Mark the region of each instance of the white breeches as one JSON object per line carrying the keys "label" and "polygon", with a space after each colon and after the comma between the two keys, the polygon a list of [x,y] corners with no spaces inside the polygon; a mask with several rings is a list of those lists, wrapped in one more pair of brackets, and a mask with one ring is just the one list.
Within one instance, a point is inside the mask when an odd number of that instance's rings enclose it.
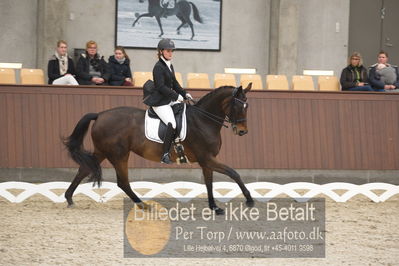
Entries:
{"label": "white breeches", "polygon": [[71,75],[66,75],[64,76],[59,78],[53,81],[52,85],[79,85],[75,78]]}
{"label": "white breeches", "polygon": [[170,122],[174,130],[175,128],[176,130],[176,122],[173,111],[171,106],[179,102],[175,101],[177,102],[171,102],[170,104],[159,106],[154,106],[152,107],[154,111],[167,126]]}

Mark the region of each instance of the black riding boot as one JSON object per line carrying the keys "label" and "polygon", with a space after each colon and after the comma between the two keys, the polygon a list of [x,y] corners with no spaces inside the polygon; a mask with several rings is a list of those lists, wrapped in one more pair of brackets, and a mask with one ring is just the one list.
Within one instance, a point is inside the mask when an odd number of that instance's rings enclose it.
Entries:
{"label": "black riding boot", "polygon": [[170,159],[169,150],[170,152],[171,145],[175,135],[175,128],[174,130],[171,123],[168,123],[168,126],[165,135],[163,147],[163,154],[161,158],[161,163],[170,164],[173,162]]}

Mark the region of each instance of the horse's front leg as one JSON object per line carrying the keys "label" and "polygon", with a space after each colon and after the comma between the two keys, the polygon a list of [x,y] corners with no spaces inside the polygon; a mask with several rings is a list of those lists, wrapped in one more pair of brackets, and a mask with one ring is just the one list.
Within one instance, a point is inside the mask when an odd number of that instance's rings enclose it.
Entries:
{"label": "horse's front leg", "polygon": [[250,193],[243,182],[242,181],[240,175],[233,169],[228,166],[221,163],[216,160],[216,158],[211,158],[211,159],[207,161],[205,166],[210,169],[217,172],[227,175],[235,181],[239,186],[242,192],[246,199],[246,204],[249,208],[254,206],[254,201],[251,196]]}
{"label": "horse's front leg", "polygon": [[137,17],[135,21],[132,23],[132,27],[134,27],[136,23],[137,23],[140,18],[145,17],[150,17],[154,16],[149,13],[144,13],[146,14],[143,14]]}
{"label": "horse's front leg", "polygon": [[156,19],[158,23],[161,33],[159,36],[160,38],[164,33],[162,27],[161,21],[159,16],[156,16]]}
{"label": "horse's front leg", "polygon": [[204,175],[204,179],[207,190],[209,207],[210,209],[214,210],[217,215],[222,215],[225,213],[223,209],[219,208],[216,204],[213,195],[213,188],[212,184],[213,180],[213,172],[211,169],[204,167],[202,167],[203,175]]}

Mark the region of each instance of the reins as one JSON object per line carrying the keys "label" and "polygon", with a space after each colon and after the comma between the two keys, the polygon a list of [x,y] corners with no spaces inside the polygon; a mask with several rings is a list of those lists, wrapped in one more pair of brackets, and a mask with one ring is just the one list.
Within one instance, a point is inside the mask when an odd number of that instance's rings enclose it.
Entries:
{"label": "reins", "polygon": [[[221,117],[204,110],[196,106],[195,106],[197,102],[192,99],[187,100],[187,103],[196,110],[200,113],[205,116],[210,120],[215,122],[220,125],[228,129],[228,125],[225,124],[225,122],[230,123],[233,128],[236,128],[237,123],[246,121],[246,118],[238,119],[235,118],[237,117],[233,117],[233,105],[237,102],[241,104],[245,110],[248,106],[248,103],[235,97],[237,92],[238,88],[235,88],[232,93],[232,98],[230,110],[230,113],[224,117]],[[195,105],[191,105],[190,103],[191,102]]]}
{"label": "reins", "polygon": [[[205,116],[209,119],[221,125],[226,128],[228,128],[228,125],[225,124],[225,122],[229,123],[230,121],[225,118],[220,117],[204,110],[196,106],[195,107],[196,101],[192,100],[189,100],[188,102],[192,108],[193,108]],[[194,105],[192,105],[191,106],[190,101],[194,103]]]}

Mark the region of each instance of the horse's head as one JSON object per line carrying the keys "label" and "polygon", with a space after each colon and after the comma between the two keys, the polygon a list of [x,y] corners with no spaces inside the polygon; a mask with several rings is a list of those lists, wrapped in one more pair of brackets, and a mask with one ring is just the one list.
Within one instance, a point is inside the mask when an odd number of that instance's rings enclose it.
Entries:
{"label": "horse's head", "polygon": [[247,124],[246,119],[247,121],[247,110],[248,106],[246,94],[252,87],[252,83],[248,83],[250,84],[244,89],[240,86],[233,89],[232,96],[232,100],[230,104],[230,110],[228,113],[229,120],[231,123],[234,134],[241,136],[245,135],[248,131]]}

